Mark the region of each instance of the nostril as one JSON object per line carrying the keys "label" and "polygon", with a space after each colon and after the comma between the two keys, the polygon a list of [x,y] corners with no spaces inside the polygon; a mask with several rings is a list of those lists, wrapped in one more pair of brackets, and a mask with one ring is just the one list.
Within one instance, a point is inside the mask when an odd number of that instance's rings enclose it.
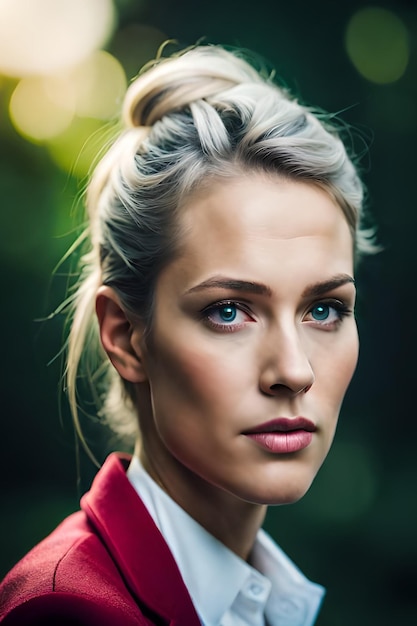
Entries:
{"label": "nostril", "polygon": [[293,388],[288,385],[286,385],[279,383],[275,383],[277,384],[274,384],[269,387],[269,391],[272,393],[278,393],[281,391],[285,391],[285,390],[289,391],[294,394],[305,393],[307,393],[311,388],[313,384],[314,383],[311,383],[305,386],[298,389]]}
{"label": "nostril", "polygon": [[277,384],[274,384],[269,387],[270,391],[275,392],[276,392],[280,390],[287,389],[289,388],[285,385],[279,383],[275,383]]}

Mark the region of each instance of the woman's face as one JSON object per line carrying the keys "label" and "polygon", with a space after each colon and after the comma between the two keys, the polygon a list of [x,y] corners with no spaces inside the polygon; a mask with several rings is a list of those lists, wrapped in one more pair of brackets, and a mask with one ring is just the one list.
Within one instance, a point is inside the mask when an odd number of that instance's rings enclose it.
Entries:
{"label": "woman's face", "polygon": [[341,403],[357,363],[358,341],[353,311],[355,298],[351,234],[341,209],[323,190],[312,185],[254,173],[245,177],[215,183],[207,190],[189,199],[182,214],[185,235],[180,256],[161,273],[156,290],[152,337],[147,349],[137,329],[131,337],[135,351],[141,355],[146,372],[152,409],[141,416],[147,457],[168,488],[187,475],[239,498],[252,503],[273,504],[294,502],[306,492],[329,450],[334,435]]}

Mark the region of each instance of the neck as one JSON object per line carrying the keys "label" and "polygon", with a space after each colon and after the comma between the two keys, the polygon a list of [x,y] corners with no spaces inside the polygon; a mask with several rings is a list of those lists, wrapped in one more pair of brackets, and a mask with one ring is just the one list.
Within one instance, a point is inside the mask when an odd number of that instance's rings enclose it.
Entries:
{"label": "neck", "polygon": [[247,502],[207,482],[181,464],[172,457],[163,460],[146,448],[137,446],[135,453],[141,460],[142,465],[153,479],[170,497],[211,534],[242,559],[248,560],[258,531],[262,524],[266,513],[266,506]]}

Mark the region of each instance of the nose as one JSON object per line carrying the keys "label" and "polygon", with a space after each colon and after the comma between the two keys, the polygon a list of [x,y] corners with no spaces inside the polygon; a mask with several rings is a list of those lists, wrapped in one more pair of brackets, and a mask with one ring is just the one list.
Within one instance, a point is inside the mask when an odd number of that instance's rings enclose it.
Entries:
{"label": "nose", "polygon": [[303,341],[295,328],[288,330],[281,330],[272,337],[268,337],[262,349],[261,366],[259,385],[262,392],[268,395],[275,395],[286,392],[291,395],[296,395],[309,391],[315,380],[314,372]]}

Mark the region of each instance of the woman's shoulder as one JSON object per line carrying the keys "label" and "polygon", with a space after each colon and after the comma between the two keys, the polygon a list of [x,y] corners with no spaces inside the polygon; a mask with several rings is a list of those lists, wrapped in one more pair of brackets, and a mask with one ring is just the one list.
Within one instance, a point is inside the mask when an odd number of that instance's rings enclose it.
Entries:
{"label": "woman's shoulder", "polygon": [[80,511],[68,517],[46,538],[29,552],[6,576],[0,587],[0,622],[6,625],[45,624],[49,623],[72,624],[84,624],[104,626],[122,622],[127,625],[144,625],[149,623],[141,614],[136,603],[127,591],[117,567],[100,538],[91,526],[84,512]]}

